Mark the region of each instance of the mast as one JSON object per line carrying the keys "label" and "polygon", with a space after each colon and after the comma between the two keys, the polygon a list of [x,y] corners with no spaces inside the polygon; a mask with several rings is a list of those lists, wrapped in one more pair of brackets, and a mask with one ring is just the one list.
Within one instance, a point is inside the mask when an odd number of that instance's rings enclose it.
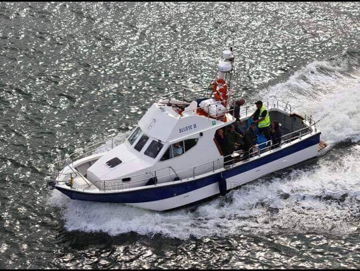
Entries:
{"label": "mast", "polygon": [[219,91],[223,93],[224,93],[224,87],[226,90],[226,94],[222,94],[228,98],[224,99],[223,98],[223,103],[226,108],[229,109],[232,103],[233,95],[233,90],[231,87],[232,74],[234,69],[234,56],[232,47],[229,48],[231,49],[224,50],[223,53],[223,59],[219,61],[217,75],[216,74],[215,84],[216,84],[215,88],[220,90]]}

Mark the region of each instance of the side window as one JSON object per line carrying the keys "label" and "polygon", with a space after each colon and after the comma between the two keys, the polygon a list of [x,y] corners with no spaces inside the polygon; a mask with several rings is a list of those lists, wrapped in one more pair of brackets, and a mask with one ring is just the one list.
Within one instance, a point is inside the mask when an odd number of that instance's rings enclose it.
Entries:
{"label": "side window", "polygon": [[141,130],[138,126],[134,131],[129,137],[128,140],[131,146],[136,140],[137,140],[141,133]]}
{"label": "side window", "polygon": [[195,146],[198,141],[198,139],[196,138],[194,139],[189,139],[175,143],[170,146],[169,147],[160,160],[162,161],[170,159],[181,155],[192,148],[194,146]]}
{"label": "side window", "polygon": [[171,145],[166,151],[160,160],[161,161],[167,160],[170,159],[170,155]]}
{"label": "side window", "polygon": [[144,154],[149,156],[153,158],[155,158],[158,154],[162,148],[163,146],[163,144],[162,143],[155,140],[153,140],[150,144],[149,146],[144,153]]}
{"label": "side window", "polygon": [[192,148],[194,146],[195,146],[198,140],[198,138],[193,138],[195,139],[188,139],[184,141],[185,148],[185,152]]}
{"label": "side window", "polygon": [[149,138],[147,135],[143,134],[139,141],[137,143],[134,148],[138,151],[140,152],[144,145],[145,145]]}

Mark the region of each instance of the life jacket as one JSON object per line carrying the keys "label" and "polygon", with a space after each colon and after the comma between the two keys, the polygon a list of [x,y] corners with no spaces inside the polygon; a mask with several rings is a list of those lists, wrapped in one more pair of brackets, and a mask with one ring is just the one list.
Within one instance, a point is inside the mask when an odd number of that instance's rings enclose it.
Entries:
{"label": "life jacket", "polygon": [[263,121],[258,122],[258,128],[262,128],[270,126],[271,124],[269,113],[267,109],[263,104],[260,110],[259,117],[260,119],[262,114],[266,109],[267,113],[265,117]]}

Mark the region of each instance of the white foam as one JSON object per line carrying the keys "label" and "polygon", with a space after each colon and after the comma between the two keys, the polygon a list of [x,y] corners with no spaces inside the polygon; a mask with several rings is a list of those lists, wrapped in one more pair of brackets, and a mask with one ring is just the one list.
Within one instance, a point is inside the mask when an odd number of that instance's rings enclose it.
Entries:
{"label": "white foam", "polygon": [[[310,64],[290,77],[288,81],[260,91],[260,97],[264,100],[269,100],[276,98],[290,103],[298,114],[312,116],[314,120],[320,120],[317,127],[322,131],[322,139],[332,144],[346,140],[352,140],[357,143],[360,139],[360,110],[357,109],[360,104],[360,97],[359,93],[360,87],[360,71],[353,71],[350,77],[338,73],[346,69],[342,67],[330,66],[330,63],[324,62],[315,62]],[[318,72],[325,67],[329,73]]]}

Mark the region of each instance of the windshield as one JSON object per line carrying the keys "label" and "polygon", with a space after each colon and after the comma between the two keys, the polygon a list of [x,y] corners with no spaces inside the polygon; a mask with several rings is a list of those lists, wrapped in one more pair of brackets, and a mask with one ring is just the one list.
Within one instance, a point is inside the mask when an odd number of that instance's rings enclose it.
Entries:
{"label": "windshield", "polygon": [[129,137],[128,140],[130,144],[131,145],[136,141],[142,132],[140,128],[138,126],[134,131]]}
{"label": "windshield", "polygon": [[141,150],[144,146],[148,140],[150,138],[147,135],[143,134],[139,141],[137,143],[134,148],[138,151],[140,152]]}

